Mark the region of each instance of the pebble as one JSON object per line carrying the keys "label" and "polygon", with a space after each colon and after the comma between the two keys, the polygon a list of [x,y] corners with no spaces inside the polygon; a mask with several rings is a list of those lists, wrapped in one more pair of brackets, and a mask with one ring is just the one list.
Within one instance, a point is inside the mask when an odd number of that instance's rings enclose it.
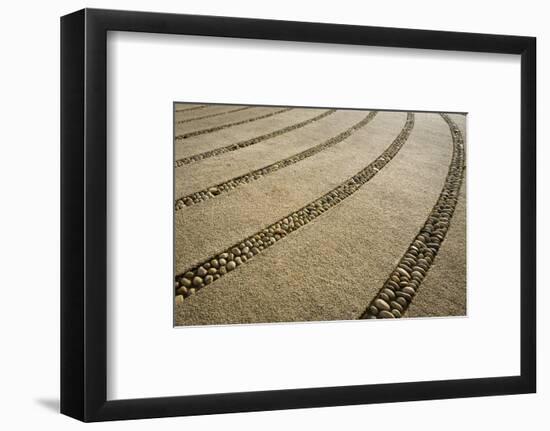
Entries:
{"label": "pebble", "polygon": [[411,295],[411,297],[416,293],[414,289],[413,288],[409,286],[406,286],[401,289],[401,292]]}
{"label": "pebble", "polygon": [[179,295],[186,295],[188,293],[188,289],[186,287],[182,286],[176,290],[176,294]]}
{"label": "pebble", "polygon": [[396,291],[396,296],[404,298],[409,302],[412,300],[412,296],[411,295],[407,293],[402,291],[398,291],[397,293]]}
{"label": "pebble", "polygon": [[390,305],[392,309],[396,309],[400,311],[401,312],[403,312],[404,308],[400,303],[396,301],[392,301],[390,304]]}
{"label": "pebble", "polygon": [[229,253],[226,252],[222,253],[219,255],[220,260],[221,259],[227,259],[229,255],[227,254]]}
{"label": "pebble", "polygon": [[393,290],[397,290],[399,289],[399,285],[393,280],[389,279],[386,284],[387,286],[388,287]]}
{"label": "pebble", "polygon": [[389,311],[390,309],[390,307],[387,302],[382,299],[378,298],[374,301],[373,305],[377,307],[378,309],[382,311],[384,310]]}
{"label": "pebble", "polygon": [[231,251],[235,256],[239,256],[241,254],[241,250],[237,247],[235,247],[231,249]]}
{"label": "pebble", "polygon": [[190,279],[192,279],[194,276],[195,275],[194,272],[190,271],[189,271],[185,273],[184,277]]}
{"label": "pebble", "polygon": [[195,277],[194,277],[193,281],[193,285],[195,286],[199,286],[203,283],[203,279],[201,277],[197,276]]}
{"label": "pebble", "polygon": [[212,274],[212,275],[217,273],[217,269],[213,267],[212,267],[208,270],[208,274]]}
{"label": "pebble", "polygon": [[178,305],[183,304],[184,298],[184,296],[180,294],[175,297],[175,301],[176,305]]}
{"label": "pebble", "polygon": [[237,265],[239,265],[243,263],[241,256],[237,256],[234,261]]}
{"label": "pebble", "polygon": [[391,312],[395,318],[401,318],[402,316],[401,312],[400,311],[396,309],[392,309]]}
{"label": "pebble", "polygon": [[223,266],[219,268],[219,274],[224,275],[226,274],[228,270],[227,269],[225,266]]}
{"label": "pebble", "polygon": [[410,278],[409,272],[408,274],[403,268],[399,267],[397,267],[395,271],[398,273],[402,276],[408,279],[408,278]]}
{"label": "pebble", "polygon": [[207,270],[202,266],[197,269],[197,275],[201,277],[205,276],[207,274]]}
{"label": "pebble", "polygon": [[382,292],[377,296],[387,302],[390,302],[390,298],[386,293]]}
{"label": "pebble", "polygon": [[412,271],[411,275],[413,278],[417,278],[421,279],[423,278],[423,274],[416,270],[415,270],[413,271]]}
{"label": "pebble", "polygon": [[210,263],[211,267],[214,268],[218,268],[219,266],[219,261],[216,259],[212,259]]}
{"label": "pebble", "polygon": [[379,312],[378,308],[375,308],[377,307],[371,305],[369,308],[369,313],[372,315],[376,316]]}
{"label": "pebble", "polygon": [[220,266],[222,266],[226,265],[227,262],[225,258],[220,258],[219,261],[218,260]]}
{"label": "pebble", "polygon": [[394,292],[386,287],[385,286],[382,290],[382,293],[386,294],[390,299],[395,299],[395,292]]}
{"label": "pebble", "polygon": [[190,279],[188,278],[182,278],[180,281],[181,285],[185,287],[190,287],[191,285],[192,284]]}
{"label": "pebble", "polygon": [[213,280],[214,282],[214,279],[212,275],[207,275],[204,280],[205,284],[210,284]]}
{"label": "pebble", "polygon": [[228,271],[230,271],[236,268],[236,264],[235,261],[231,261],[227,263],[226,267]]}
{"label": "pebble", "polygon": [[406,299],[402,297],[397,297],[395,301],[401,305],[402,307],[406,307],[408,303]]}
{"label": "pebble", "polygon": [[384,310],[382,310],[378,315],[378,317],[383,318],[395,318],[395,317],[391,312]]}

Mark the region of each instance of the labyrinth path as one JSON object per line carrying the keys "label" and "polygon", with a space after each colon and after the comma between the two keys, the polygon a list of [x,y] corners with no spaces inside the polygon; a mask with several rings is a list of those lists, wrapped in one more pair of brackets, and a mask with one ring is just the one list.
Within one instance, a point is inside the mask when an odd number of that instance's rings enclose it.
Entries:
{"label": "labyrinth path", "polygon": [[465,220],[465,115],[450,114],[271,107],[207,105],[176,104],[175,155],[174,167],[175,187],[174,230],[175,239],[174,318],[175,325],[194,325],[466,315]]}

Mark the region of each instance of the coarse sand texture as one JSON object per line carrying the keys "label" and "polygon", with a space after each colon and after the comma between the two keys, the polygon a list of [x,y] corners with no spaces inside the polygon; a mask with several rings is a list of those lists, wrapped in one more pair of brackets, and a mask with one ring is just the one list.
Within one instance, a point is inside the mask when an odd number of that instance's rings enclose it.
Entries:
{"label": "coarse sand texture", "polygon": [[466,114],[430,113],[274,106],[218,105],[175,103],[174,108],[174,252],[175,258],[174,322],[176,326],[450,316],[466,316]]}

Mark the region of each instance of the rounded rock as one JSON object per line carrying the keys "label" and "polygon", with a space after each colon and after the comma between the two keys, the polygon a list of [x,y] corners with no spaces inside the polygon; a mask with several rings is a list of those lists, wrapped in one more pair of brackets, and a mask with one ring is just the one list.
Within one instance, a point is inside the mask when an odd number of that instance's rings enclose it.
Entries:
{"label": "rounded rock", "polygon": [[414,270],[413,272],[412,270],[411,276],[414,278],[422,279],[423,278],[423,274],[418,271]]}
{"label": "rounded rock", "polygon": [[390,297],[384,292],[380,292],[382,293],[379,293],[378,297],[389,303],[390,301]]}
{"label": "rounded rock", "polygon": [[412,300],[412,296],[408,293],[402,291],[398,291],[397,293],[396,291],[396,296],[399,297],[403,298],[409,302]]}
{"label": "rounded rock", "polygon": [[390,312],[386,310],[382,310],[378,315],[379,318],[395,318],[395,316]]}
{"label": "rounded rock", "polygon": [[392,309],[396,309],[401,312],[403,312],[404,308],[400,303],[396,301],[392,301],[390,304],[390,305]]}
{"label": "rounded rock", "polygon": [[413,288],[409,286],[406,286],[401,289],[402,294],[403,293],[405,293],[411,295],[411,297],[416,293],[414,289]]}
{"label": "rounded rock", "polygon": [[395,301],[395,302],[399,303],[402,307],[406,307],[408,303],[406,299],[402,297],[397,297]]}
{"label": "rounded rock", "polygon": [[190,279],[186,278],[182,278],[180,281],[180,284],[185,287],[190,287],[192,283]]}
{"label": "rounded rock", "polygon": [[390,309],[390,307],[388,303],[382,299],[378,298],[374,301],[373,305],[377,307],[379,310],[384,311],[389,311]]}
{"label": "rounded rock", "polygon": [[195,286],[199,286],[203,283],[203,279],[201,277],[197,276],[193,278],[193,285]]}
{"label": "rounded rock", "polygon": [[402,316],[401,312],[400,311],[396,309],[392,309],[391,312],[395,318],[401,318]]}
{"label": "rounded rock", "polygon": [[228,271],[230,271],[236,268],[237,264],[236,265],[235,261],[231,261],[227,263],[226,267]]}
{"label": "rounded rock", "polygon": [[235,256],[239,256],[241,254],[241,250],[237,247],[233,247],[231,251]]}
{"label": "rounded rock", "polygon": [[209,284],[214,281],[214,279],[212,275],[207,275],[204,280],[205,284]]}
{"label": "rounded rock", "polygon": [[382,289],[382,293],[386,294],[390,299],[395,299],[395,292],[390,289],[386,287]]}
{"label": "rounded rock", "polygon": [[201,277],[203,277],[207,274],[207,270],[202,266],[197,269],[197,275]]}

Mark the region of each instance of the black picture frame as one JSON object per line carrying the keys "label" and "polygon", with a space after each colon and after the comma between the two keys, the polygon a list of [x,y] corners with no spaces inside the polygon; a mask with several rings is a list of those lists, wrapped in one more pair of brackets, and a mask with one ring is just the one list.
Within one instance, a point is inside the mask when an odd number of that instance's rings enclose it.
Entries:
{"label": "black picture frame", "polygon": [[[536,38],[527,37],[282,21],[89,9],[84,9],[61,18],[61,413],[85,421],[99,421],[345,405],[530,393],[536,392]],[[521,372],[519,376],[298,389],[133,399],[107,401],[107,169],[107,55],[107,31],[119,31],[193,35],[406,48],[509,54],[521,56],[521,299]]]}

